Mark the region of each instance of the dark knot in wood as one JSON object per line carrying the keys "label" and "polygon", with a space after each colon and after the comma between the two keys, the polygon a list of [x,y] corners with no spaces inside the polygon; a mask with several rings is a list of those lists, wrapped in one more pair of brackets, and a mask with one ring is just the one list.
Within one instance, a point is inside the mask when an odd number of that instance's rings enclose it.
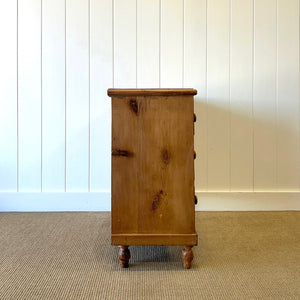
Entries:
{"label": "dark knot in wood", "polygon": [[132,110],[137,116],[139,111],[138,107],[138,104],[136,100],[135,99],[131,99],[129,103],[130,105],[131,110]]}
{"label": "dark knot in wood", "polygon": [[165,164],[168,164],[170,160],[170,154],[168,150],[167,149],[163,149],[162,152],[162,159]]}
{"label": "dark knot in wood", "polygon": [[133,153],[129,151],[126,150],[114,149],[112,151],[112,156],[119,156],[128,157],[132,157],[133,155]]}
{"label": "dark knot in wood", "polygon": [[161,198],[162,194],[163,196],[163,192],[161,189],[155,196],[153,201],[152,204],[152,210],[155,211],[158,207],[162,199]]}

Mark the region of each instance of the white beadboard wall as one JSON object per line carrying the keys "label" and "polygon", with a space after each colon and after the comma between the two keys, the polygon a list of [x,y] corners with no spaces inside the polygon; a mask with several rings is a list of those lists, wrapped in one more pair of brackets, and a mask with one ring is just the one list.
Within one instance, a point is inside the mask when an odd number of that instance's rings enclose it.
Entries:
{"label": "white beadboard wall", "polygon": [[196,188],[199,200],[197,210],[300,210],[300,105],[299,24],[300,8],[298,0],[65,0],[0,0],[0,211],[110,210],[110,138],[111,121],[110,100],[105,93],[108,87],[192,87],[199,90],[194,102],[197,116],[195,142],[197,157],[195,162]]}

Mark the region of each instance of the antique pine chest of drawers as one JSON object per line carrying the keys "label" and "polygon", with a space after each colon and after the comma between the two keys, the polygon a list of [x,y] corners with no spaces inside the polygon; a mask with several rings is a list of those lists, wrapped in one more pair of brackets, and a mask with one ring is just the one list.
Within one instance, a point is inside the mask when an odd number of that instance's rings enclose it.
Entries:
{"label": "antique pine chest of drawers", "polygon": [[194,95],[198,92],[193,89],[108,89],[108,94],[112,99],[112,137],[111,182],[111,244],[119,246],[119,259],[122,267],[128,267],[130,256],[129,245],[183,245],[182,258],[185,268],[190,268],[193,257],[192,247],[197,245],[197,234],[195,230],[194,164],[195,153],[194,148]]}

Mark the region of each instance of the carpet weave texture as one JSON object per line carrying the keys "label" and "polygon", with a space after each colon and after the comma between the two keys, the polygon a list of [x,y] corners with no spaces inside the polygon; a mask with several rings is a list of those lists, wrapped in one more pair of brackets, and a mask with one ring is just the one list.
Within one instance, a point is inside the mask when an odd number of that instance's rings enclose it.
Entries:
{"label": "carpet weave texture", "polygon": [[191,270],[183,269],[181,259],[181,247],[173,246],[130,246],[131,253],[130,268],[120,269],[117,254],[117,247],[110,245],[110,213],[96,212],[88,213],[0,213],[0,299],[139,299],[300,299],[300,212],[196,212],[196,227],[200,243],[194,248],[194,260]]}

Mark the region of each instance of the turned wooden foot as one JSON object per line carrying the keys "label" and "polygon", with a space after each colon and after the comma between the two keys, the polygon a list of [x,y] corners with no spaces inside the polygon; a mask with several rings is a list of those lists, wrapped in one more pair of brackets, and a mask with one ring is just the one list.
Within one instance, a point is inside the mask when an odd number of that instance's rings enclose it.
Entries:
{"label": "turned wooden foot", "polygon": [[128,246],[120,245],[119,247],[119,251],[118,256],[120,263],[121,267],[126,268],[129,266],[129,260],[131,256],[129,251]]}
{"label": "turned wooden foot", "polygon": [[184,246],[183,250],[182,251],[182,259],[184,267],[184,268],[188,269],[191,268],[191,264],[193,259],[193,254],[192,247],[194,246]]}

